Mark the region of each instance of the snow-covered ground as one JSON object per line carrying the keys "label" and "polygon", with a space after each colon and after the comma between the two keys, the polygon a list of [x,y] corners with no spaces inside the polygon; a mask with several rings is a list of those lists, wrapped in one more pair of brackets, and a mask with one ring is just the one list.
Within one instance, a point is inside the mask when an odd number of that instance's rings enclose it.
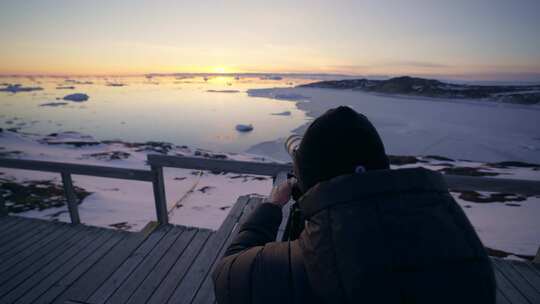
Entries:
{"label": "snow-covered ground", "polygon": [[[540,163],[540,106],[515,105],[486,101],[451,100],[417,97],[378,95],[357,91],[308,88],[276,88],[274,89],[255,89],[247,91],[250,96],[292,101],[311,118],[317,117],[328,109],[342,105],[349,106],[366,115],[373,123],[381,135],[389,154],[400,155],[439,155],[457,159],[465,159],[481,161],[519,161]],[[257,144],[248,151],[255,153],[268,153],[273,157],[279,159],[288,159],[282,148],[284,139]],[[295,130],[296,133],[303,133],[308,125],[306,124]]]}

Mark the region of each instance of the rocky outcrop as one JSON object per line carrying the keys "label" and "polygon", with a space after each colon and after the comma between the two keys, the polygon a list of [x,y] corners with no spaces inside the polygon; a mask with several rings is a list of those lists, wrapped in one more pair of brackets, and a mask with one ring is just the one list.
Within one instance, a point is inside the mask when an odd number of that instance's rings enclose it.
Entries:
{"label": "rocky outcrop", "polygon": [[341,89],[359,90],[369,92],[388,94],[393,94],[410,95],[441,98],[478,99],[483,99],[507,103],[526,104],[536,104],[540,103],[540,85],[504,85],[500,86],[490,85],[473,85],[446,83],[436,80],[405,76],[382,80],[357,79],[326,81],[317,82],[299,86],[302,87]]}

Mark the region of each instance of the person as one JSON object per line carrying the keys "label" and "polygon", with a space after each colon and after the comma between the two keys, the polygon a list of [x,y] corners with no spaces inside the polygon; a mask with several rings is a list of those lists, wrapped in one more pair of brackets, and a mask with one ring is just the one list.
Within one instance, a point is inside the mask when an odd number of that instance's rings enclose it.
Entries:
{"label": "person", "polygon": [[302,196],[297,200],[305,220],[303,230],[297,239],[284,242],[275,242],[278,228],[282,219],[282,206],[289,201],[293,185],[291,180],[274,189],[266,202],[257,207],[244,223],[212,273],[217,303],[270,303],[274,304],[303,303],[495,303],[495,280],[491,263],[481,242],[464,213],[449,193],[441,173],[421,168],[412,168],[391,170],[383,144],[376,130],[366,117],[347,107],[339,107],[328,111],[310,124],[293,157],[294,171]]}

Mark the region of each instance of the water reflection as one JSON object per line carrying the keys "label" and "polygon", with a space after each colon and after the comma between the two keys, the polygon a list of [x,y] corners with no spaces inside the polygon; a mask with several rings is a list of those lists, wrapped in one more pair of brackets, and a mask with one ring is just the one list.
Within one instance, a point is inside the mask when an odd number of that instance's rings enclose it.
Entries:
{"label": "water reflection", "polygon": [[[244,92],[248,89],[291,85],[308,82],[308,79],[261,79],[257,77],[237,77],[229,76],[191,77],[186,76],[110,77],[95,78],[97,77],[66,78],[50,77],[0,78],[0,83],[7,85],[17,83],[27,86],[39,86],[44,90],[18,93],[0,92],[0,127],[5,128],[18,128],[22,131],[44,134],[62,131],[76,131],[94,136],[99,139],[119,139],[129,141],[166,141],[178,144],[226,152],[240,152],[257,143],[286,136],[295,128],[305,121],[305,114],[298,110],[293,102],[250,97]],[[89,100],[84,102],[75,102],[62,100],[64,96],[74,93],[83,93],[89,95]],[[248,133],[240,133],[235,130],[235,124],[253,124],[254,130]],[[290,111],[288,116],[272,115],[270,114]]]}

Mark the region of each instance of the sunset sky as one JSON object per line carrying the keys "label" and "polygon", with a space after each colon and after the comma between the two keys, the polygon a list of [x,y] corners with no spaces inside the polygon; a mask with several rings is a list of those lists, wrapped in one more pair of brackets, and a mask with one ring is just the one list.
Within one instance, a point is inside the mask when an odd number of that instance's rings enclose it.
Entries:
{"label": "sunset sky", "polygon": [[399,75],[403,74],[485,80],[540,80],[540,0],[475,0],[355,1],[277,0],[221,1],[199,0],[195,1],[129,0],[86,1],[70,0],[47,1],[43,0],[0,0],[0,74],[138,74],[154,72],[211,72],[336,73],[362,75]]}

